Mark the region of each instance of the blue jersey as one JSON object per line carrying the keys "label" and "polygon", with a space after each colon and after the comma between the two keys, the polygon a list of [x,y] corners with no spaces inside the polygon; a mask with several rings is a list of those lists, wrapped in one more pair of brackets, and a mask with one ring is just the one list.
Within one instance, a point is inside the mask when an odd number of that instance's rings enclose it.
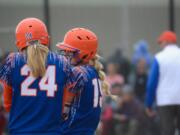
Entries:
{"label": "blue jersey", "polygon": [[82,73],[83,75],[83,87],[80,88],[83,88],[78,90],[80,90],[77,97],[76,98],[72,107],[70,116],[68,120],[64,123],[64,135],[94,135],[96,129],[98,125],[100,119],[101,109],[101,85],[98,74],[95,68],[91,66],[87,65],[89,66],[84,66],[76,67],[73,69],[77,74]]}
{"label": "blue jersey", "polygon": [[10,114],[9,124],[9,128],[10,134],[15,135],[33,135],[31,134],[38,135],[61,135],[62,118],[61,117],[62,109],[62,105],[63,91],[64,87],[70,86],[72,87],[67,87],[72,91],[79,88],[77,80],[82,80],[80,76],[75,76],[71,67],[65,58],[49,51],[46,62],[46,73],[44,77],[34,78],[31,74],[31,69],[27,65],[27,59],[24,53],[16,53],[9,55],[4,64],[0,69],[0,80],[4,82],[9,86],[12,87],[13,96],[12,97],[12,104]]}

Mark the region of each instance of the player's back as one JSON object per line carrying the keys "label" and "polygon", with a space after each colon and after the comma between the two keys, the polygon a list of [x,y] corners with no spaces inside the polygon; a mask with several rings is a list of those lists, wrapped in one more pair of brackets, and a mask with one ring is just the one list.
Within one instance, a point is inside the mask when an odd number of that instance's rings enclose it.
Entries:
{"label": "player's back", "polygon": [[17,134],[19,135],[24,134],[49,135],[60,135],[61,131],[60,132],[61,121],[62,123],[61,117],[62,99],[64,86],[65,84],[66,76],[64,71],[65,67],[64,62],[64,58],[54,53],[50,52],[48,54],[46,63],[47,67],[46,73],[44,77],[35,78],[31,76],[30,69],[27,64],[26,56],[22,53],[15,53],[13,57],[13,61],[14,67],[12,70],[12,84],[13,92],[12,105],[10,113],[9,126],[10,134]]}
{"label": "player's back", "polygon": [[98,125],[100,119],[101,109],[101,85],[98,74],[94,67],[87,65],[89,66],[85,66],[75,67],[74,70],[76,70],[76,74],[77,73],[81,72],[84,76],[84,87],[79,93],[78,97],[76,98],[72,108],[70,117],[64,125],[65,129],[64,135],[69,135],[93,135]]}

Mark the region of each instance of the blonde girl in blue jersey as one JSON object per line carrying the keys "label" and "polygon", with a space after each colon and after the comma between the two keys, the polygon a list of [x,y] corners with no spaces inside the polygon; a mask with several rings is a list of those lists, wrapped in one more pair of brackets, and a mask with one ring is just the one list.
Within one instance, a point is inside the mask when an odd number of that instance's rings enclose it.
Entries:
{"label": "blonde girl in blue jersey", "polygon": [[16,45],[19,51],[18,53],[14,53],[9,55],[5,62],[0,69],[0,80],[3,85],[4,89],[4,106],[6,110],[10,112],[9,126],[9,130],[11,135],[61,135],[62,120],[61,115],[62,111],[63,91],[66,86],[69,90],[73,92],[76,88],[80,88],[79,84],[81,84],[81,75],[76,76],[73,72],[71,67],[65,57],[56,54],[48,50],[49,44],[49,36],[45,24],[40,20],[36,18],[28,18],[23,20],[17,25],[16,30]]}
{"label": "blonde girl in blue jersey", "polygon": [[57,46],[60,52],[67,56],[71,62],[72,65],[77,66],[72,70],[77,74],[83,73],[83,81],[81,85],[81,89],[77,89],[78,91],[72,93],[65,90],[64,101],[64,112],[63,116],[67,119],[69,109],[72,109],[68,119],[64,122],[64,135],[94,135],[96,129],[98,125],[100,119],[102,99],[102,94],[110,95],[108,83],[105,80],[105,74],[102,70],[104,66],[99,62],[99,58],[101,58],[97,55],[98,43],[98,39],[96,35],[91,31],[87,29],[83,28],[74,28],[66,33],[63,43],[58,43]]}

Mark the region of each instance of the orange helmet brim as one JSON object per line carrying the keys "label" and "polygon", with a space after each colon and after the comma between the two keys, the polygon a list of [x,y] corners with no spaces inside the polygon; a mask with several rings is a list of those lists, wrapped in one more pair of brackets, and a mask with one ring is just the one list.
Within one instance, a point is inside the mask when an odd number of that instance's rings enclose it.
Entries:
{"label": "orange helmet brim", "polygon": [[55,46],[61,50],[69,51],[73,52],[80,51],[78,49],[74,48],[73,47],[69,45],[64,43],[65,42],[60,42],[62,43],[59,43]]}

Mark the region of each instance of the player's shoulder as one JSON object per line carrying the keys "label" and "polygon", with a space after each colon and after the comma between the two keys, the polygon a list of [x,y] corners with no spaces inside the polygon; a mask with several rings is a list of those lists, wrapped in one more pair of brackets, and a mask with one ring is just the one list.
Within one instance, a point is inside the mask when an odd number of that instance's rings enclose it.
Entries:
{"label": "player's shoulder", "polygon": [[16,60],[15,59],[16,53],[12,52],[14,53],[9,53],[6,58],[6,62],[10,61],[9,62]]}
{"label": "player's shoulder", "polygon": [[60,55],[59,54],[55,52],[49,51],[48,56],[48,61],[52,63],[60,63],[67,62],[66,58],[64,56]]}
{"label": "player's shoulder", "polygon": [[94,75],[92,74],[96,74],[96,71],[94,67],[93,66],[85,65],[80,65],[82,66],[77,66],[73,67],[73,72],[77,73],[82,74],[83,77],[86,81],[89,77],[90,78]]}
{"label": "player's shoulder", "polygon": [[7,55],[7,59],[12,60],[14,60],[18,58],[18,57],[22,57],[23,55],[23,53],[17,52],[11,52]]}
{"label": "player's shoulder", "polygon": [[164,50],[161,51],[155,54],[155,57],[157,60],[162,58],[164,55]]}
{"label": "player's shoulder", "polygon": [[21,61],[25,60],[25,55],[23,53],[19,52],[11,52],[11,54],[10,52],[6,58],[6,61],[4,62],[11,64],[12,66],[16,66],[14,65],[18,63]]}
{"label": "player's shoulder", "polygon": [[73,72],[75,72],[80,73],[85,75],[88,74],[88,67],[84,65],[80,65],[82,66],[77,66],[73,67]]}
{"label": "player's shoulder", "polygon": [[57,58],[58,60],[58,54],[54,52],[50,51],[49,50],[48,56],[48,60],[53,61],[54,59],[54,62]]}
{"label": "player's shoulder", "polygon": [[77,76],[81,76],[85,81],[87,79],[87,75],[86,70],[82,67],[84,66],[76,66],[72,67],[72,69],[73,73]]}

